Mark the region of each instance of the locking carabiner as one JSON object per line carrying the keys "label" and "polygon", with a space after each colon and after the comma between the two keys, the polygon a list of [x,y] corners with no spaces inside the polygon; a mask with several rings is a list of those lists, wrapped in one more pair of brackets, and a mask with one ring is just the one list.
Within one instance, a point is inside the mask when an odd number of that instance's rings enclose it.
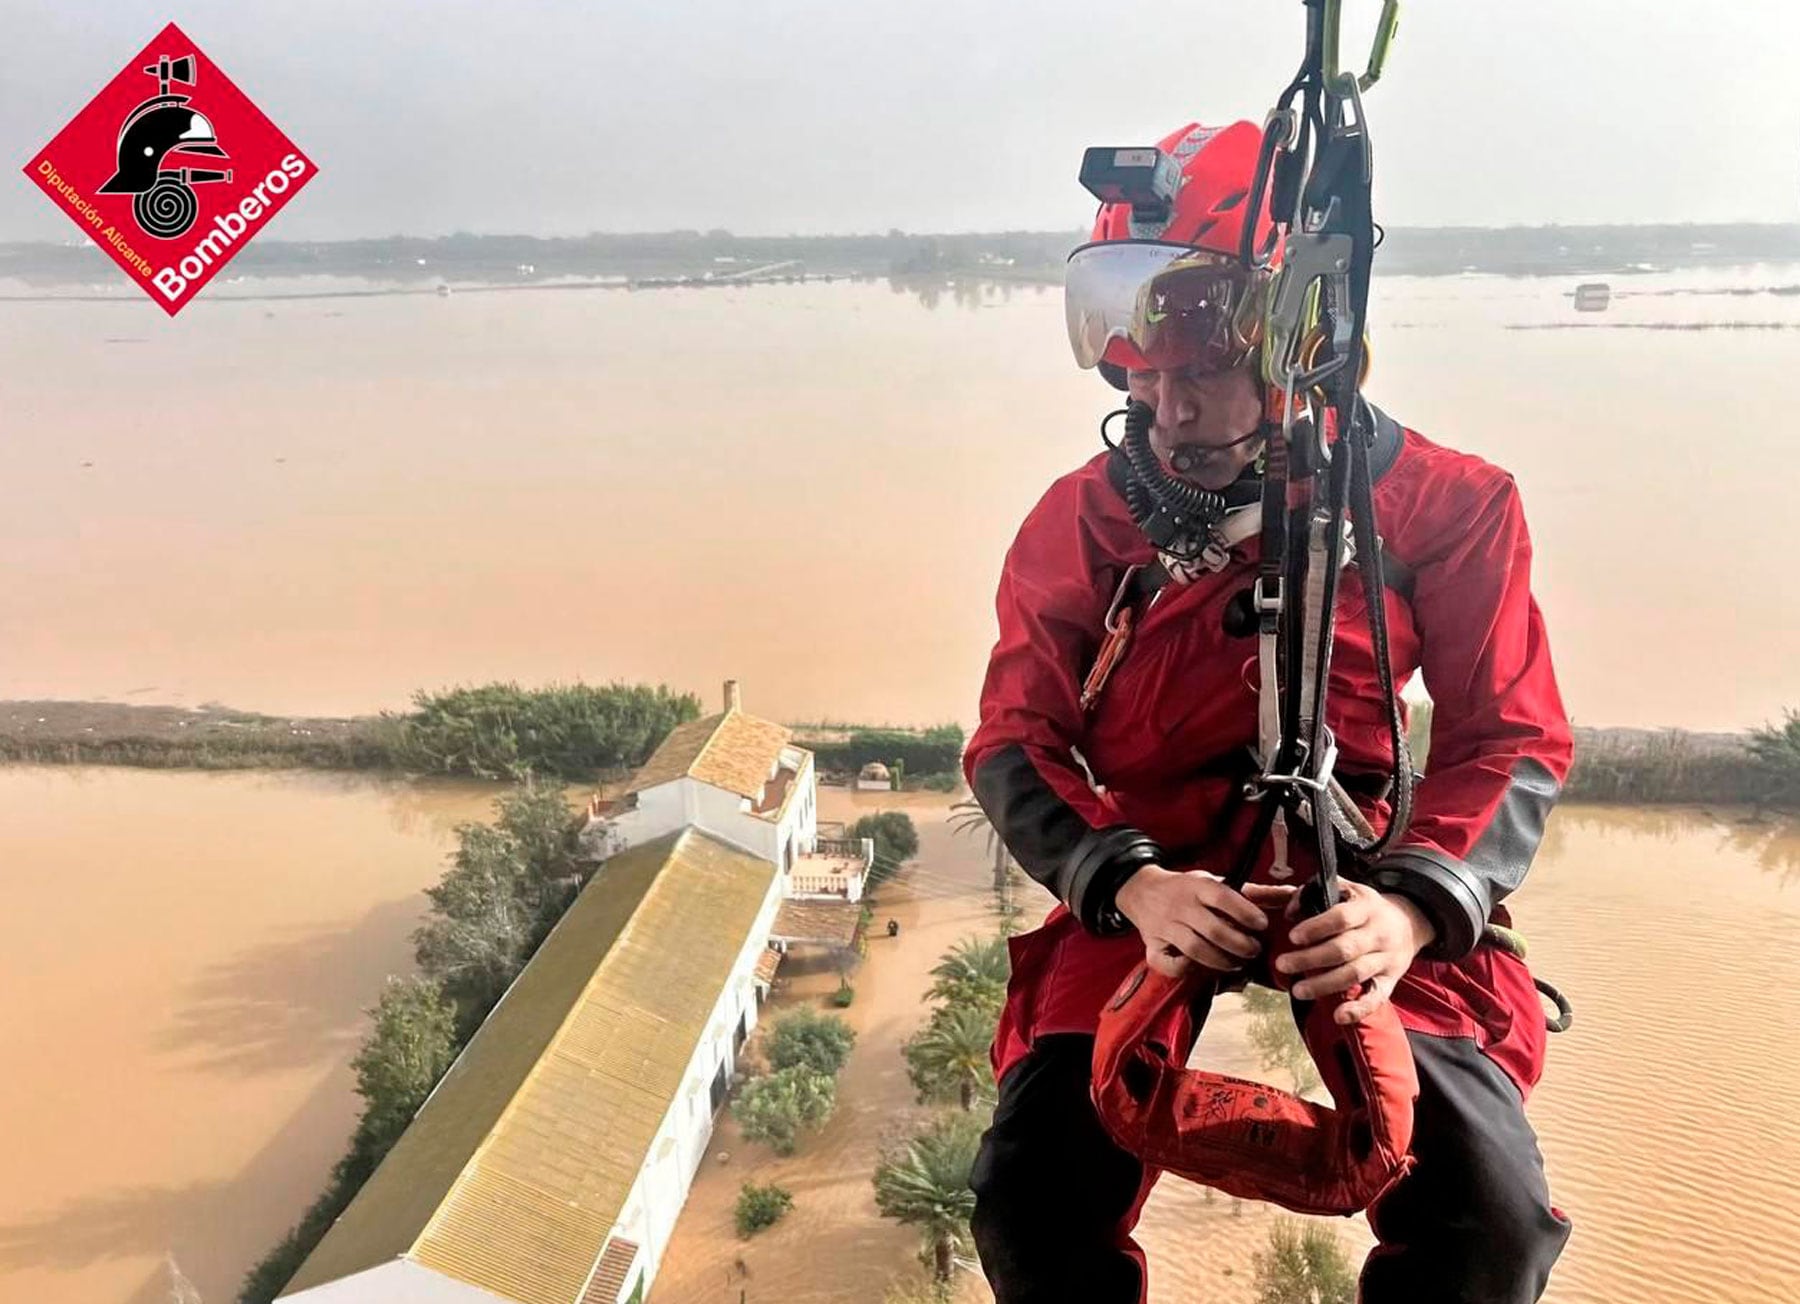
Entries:
{"label": "locking carabiner", "polygon": [[1354,90],[1366,92],[1380,79],[1393,38],[1397,32],[1399,0],[1383,0],[1365,71],[1360,75],[1341,69],[1339,59],[1342,0],[1324,0],[1324,11],[1322,41],[1322,74],[1325,88],[1332,93],[1348,99]]}

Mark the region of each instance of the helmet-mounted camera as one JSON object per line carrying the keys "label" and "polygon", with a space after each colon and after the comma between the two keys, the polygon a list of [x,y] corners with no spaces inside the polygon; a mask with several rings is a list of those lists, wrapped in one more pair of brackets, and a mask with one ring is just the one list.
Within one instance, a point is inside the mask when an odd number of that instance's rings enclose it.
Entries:
{"label": "helmet-mounted camera", "polygon": [[1090,147],[1084,153],[1079,175],[1080,184],[1102,204],[1128,204],[1133,223],[1165,223],[1173,212],[1174,201],[1182,180],[1181,167],[1174,157],[1155,147]]}

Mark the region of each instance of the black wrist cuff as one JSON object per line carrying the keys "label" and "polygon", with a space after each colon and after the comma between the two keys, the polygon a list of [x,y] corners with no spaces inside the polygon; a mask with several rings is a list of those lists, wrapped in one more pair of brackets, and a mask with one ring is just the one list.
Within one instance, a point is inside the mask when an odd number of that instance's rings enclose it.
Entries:
{"label": "black wrist cuff", "polygon": [[1376,890],[1408,898],[1423,912],[1435,929],[1434,941],[1419,953],[1425,959],[1455,961],[1472,951],[1480,939],[1489,914],[1489,897],[1480,881],[1459,864],[1451,864],[1421,848],[1405,848],[1388,854],[1370,873],[1367,880]]}
{"label": "black wrist cuff", "polygon": [[1100,936],[1122,935],[1132,927],[1117,911],[1114,899],[1119,886],[1140,867],[1162,860],[1162,851],[1156,842],[1140,831],[1125,825],[1087,833],[1070,852],[1064,879],[1068,886],[1065,903],[1086,930]]}

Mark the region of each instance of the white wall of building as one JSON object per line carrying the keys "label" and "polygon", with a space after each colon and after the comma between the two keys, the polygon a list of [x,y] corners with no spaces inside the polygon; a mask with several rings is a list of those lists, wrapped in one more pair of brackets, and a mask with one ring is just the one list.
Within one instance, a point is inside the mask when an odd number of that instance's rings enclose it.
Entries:
{"label": "white wall of building", "polygon": [[689,780],[679,780],[640,790],[635,807],[593,822],[587,832],[594,854],[601,858],[609,858],[627,849],[675,833],[687,823],[687,808],[683,786]]}
{"label": "white wall of building", "polygon": [[817,839],[816,784],[812,753],[789,747],[781,759],[800,768],[793,781],[794,792],[779,822],[749,812],[749,802],[738,794],[685,777],[639,791],[635,808],[600,821],[610,827],[607,835],[596,834],[592,840],[598,854],[610,856],[693,825],[723,841],[780,866],[785,873],[792,859],[815,850]]}

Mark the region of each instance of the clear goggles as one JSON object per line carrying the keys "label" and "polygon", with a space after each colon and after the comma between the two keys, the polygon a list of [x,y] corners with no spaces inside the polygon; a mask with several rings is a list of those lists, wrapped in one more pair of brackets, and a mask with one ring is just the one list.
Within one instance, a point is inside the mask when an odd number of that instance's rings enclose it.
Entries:
{"label": "clear goggles", "polygon": [[1129,369],[1223,371],[1239,366],[1260,343],[1269,276],[1244,267],[1238,259],[1188,246],[1149,241],[1115,241],[1083,245],[1069,257],[1065,277],[1065,311],[1071,347],[1081,368],[1091,368],[1103,361]]}

